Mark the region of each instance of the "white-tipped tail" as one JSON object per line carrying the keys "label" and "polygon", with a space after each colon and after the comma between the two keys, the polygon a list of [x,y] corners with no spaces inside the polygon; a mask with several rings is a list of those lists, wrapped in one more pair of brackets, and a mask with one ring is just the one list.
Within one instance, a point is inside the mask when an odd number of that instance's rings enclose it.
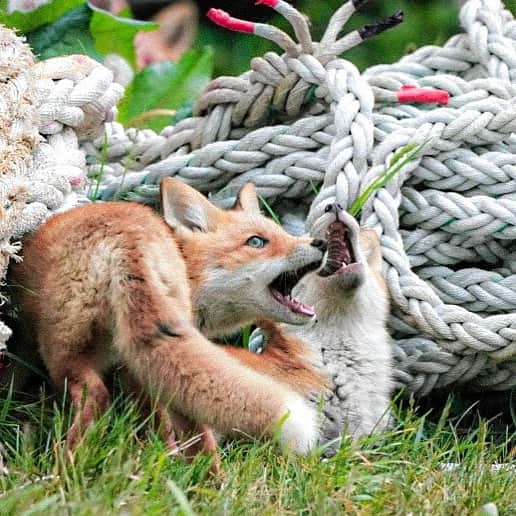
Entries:
{"label": "white-tipped tail", "polygon": [[312,450],[316,443],[318,438],[318,420],[316,412],[302,397],[296,397],[291,398],[287,406],[288,417],[283,424],[280,433],[280,441],[282,445],[301,455],[306,455]]}

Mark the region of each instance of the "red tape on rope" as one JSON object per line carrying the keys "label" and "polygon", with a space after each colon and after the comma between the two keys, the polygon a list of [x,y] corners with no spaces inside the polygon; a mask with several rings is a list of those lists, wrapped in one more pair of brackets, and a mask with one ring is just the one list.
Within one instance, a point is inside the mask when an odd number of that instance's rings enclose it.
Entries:
{"label": "red tape on rope", "polygon": [[400,103],[425,103],[448,104],[450,97],[449,92],[442,90],[427,88],[420,88],[409,85],[404,85],[397,93],[397,98]]}
{"label": "red tape on rope", "polygon": [[229,30],[247,33],[254,33],[256,23],[231,17],[228,13],[220,9],[210,8],[208,12],[207,11],[207,16],[212,22]]}
{"label": "red tape on rope", "polygon": [[262,4],[272,8],[274,8],[279,4],[280,0],[256,0],[255,3],[255,5],[260,5]]}

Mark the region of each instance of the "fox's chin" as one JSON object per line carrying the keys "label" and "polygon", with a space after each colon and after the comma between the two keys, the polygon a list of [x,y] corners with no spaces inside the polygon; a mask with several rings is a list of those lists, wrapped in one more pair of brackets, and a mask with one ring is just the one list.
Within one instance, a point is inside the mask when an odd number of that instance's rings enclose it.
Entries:
{"label": "fox's chin", "polygon": [[365,282],[365,268],[363,264],[355,262],[349,265],[341,267],[340,269],[331,276],[332,281],[336,283],[342,290],[354,290],[360,287]]}

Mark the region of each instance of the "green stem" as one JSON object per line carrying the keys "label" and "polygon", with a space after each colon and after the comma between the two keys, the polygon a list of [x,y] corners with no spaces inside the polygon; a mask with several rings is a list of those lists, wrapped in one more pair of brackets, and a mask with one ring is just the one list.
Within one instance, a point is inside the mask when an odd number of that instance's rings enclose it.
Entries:
{"label": "green stem", "polygon": [[382,188],[409,163],[417,157],[423,145],[410,144],[404,147],[394,154],[389,167],[383,174],[376,178],[370,183],[367,186],[357,199],[352,204],[348,211],[352,216],[356,217],[359,213],[364,205],[374,192]]}

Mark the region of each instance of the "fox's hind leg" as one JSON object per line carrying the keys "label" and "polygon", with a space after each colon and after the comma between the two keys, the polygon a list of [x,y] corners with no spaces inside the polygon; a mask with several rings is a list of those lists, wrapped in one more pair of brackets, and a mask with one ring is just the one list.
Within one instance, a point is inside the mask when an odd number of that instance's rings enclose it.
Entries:
{"label": "fox's hind leg", "polygon": [[110,395],[100,375],[94,369],[86,369],[77,381],[68,381],[69,389],[72,402],[76,412],[73,423],[69,430],[67,437],[67,443],[69,448],[73,450],[86,431],[100,415],[106,412],[110,405]]}
{"label": "fox's hind leg", "polygon": [[70,450],[74,449],[87,430],[99,416],[103,414],[107,410],[110,405],[110,395],[99,372],[95,368],[90,360],[76,357],[68,363],[68,370],[64,370],[57,376],[51,372],[52,378],[57,385],[62,386],[66,384],[75,414],[73,422],[67,434],[67,445]]}
{"label": "fox's hind leg", "polygon": [[[98,350],[103,348],[95,345],[96,338],[87,331],[80,331],[80,325],[75,325],[74,334],[70,335],[71,331],[60,332],[57,324],[52,332],[46,332],[41,335],[39,341],[41,354],[52,380],[58,389],[68,392],[74,411],[74,419],[67,435],[67,445],[72,451],[86,431],[96,419],[106,411],[110,405],[110,395],[102,377],[105,359]],[[47,342],[44,335],[52,335]],[[75,342],[71,346],[69,342]]]}

